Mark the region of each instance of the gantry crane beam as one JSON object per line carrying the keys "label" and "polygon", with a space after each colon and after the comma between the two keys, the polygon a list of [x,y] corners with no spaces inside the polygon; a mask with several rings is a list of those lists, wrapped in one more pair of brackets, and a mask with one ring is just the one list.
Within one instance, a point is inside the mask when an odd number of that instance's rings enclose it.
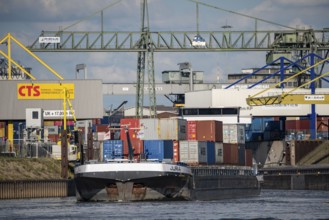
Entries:
{"label": "gantry crane beam", "polygon": [[[143,37],[148,35],[153,52],[205,52],[248,51],[274,51],[278,50],[293,51],[299,50],[308,51],[316,50],[318,51],[329,50],[329,44],[328,40],[329,33],[329,29],[317,30],[309,29],[311,30],[284,30],[230,31],[200,31],[150,32],[110,32],[106,31],[96,32],[49,31],[43,31],[35,41],[28,48],[33,51],[38,52],[127,52],[145,52],[149,49],[140,46],[140,42],[143,42]],[[193,39],[198,33],[206,40],[206,47],[191,47]],[[43,43],[48,41],[41,41],[41,39],[52,39],[56,38],[59,43]],[[287,38],[293,36],[292,40]]]}

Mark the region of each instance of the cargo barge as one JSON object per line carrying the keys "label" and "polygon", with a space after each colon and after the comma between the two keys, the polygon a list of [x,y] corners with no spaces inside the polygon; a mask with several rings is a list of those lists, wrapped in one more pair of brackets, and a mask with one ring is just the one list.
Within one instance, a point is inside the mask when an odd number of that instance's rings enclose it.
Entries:
{"label": "cargo barge", "polygon": [[260,189],[256,176],[253,175],[252,170],[245,167],[213,166],[198,166],[188,167],[181,164],[161,163],[156,161],[150,162],[137,162],[116,160],[105,163],[91,163],[79,166],[75,168],[75,175],[76,195],[78,201],[127,201],[146,201],[155,200],[159,201],[186,200],[214,200],[236,198],[255,196],[259,195]]}
{"label": "cargo barge", "polygon": [[75,168],[75,178],[77,201],[138,201],[161,200],[191,200],[192,173],[191,169],[183,165],[167,163],[160,163],[155,161],[135,162],[124,160],[115,160],[105,163],[98,163],[81,165]]}
{"label": "cargo barge", "polygon": [[[144,141],[144,154],[132,143],[129,133],[129,125],[124,125],[124,132],[121,136],[127,144],[127,159],[116,158],[116,155],[122,155],[122,145],[118,145],[121,150],[116,149],[115,144],[103,150],[103,161],[90,161],[75,168],[76,195],[78,201],[146,201],[155,200],[159,201],[184,200],[212,200],[256,196],[260,194],[260,187],[251,167],[234,165],[222,165],[226,162],[238,164],[238,145],[227,145],[216,142],[194,141],[179,141],[179,151],[171,140],[163,141],[153,139]],[[203,140],[209,136],[214,141],[222,141],[222,126],[221,122],[210,121],[197,123],[206,123],[206,133],[199,138]],[[156,127],[161,127],[162,120],[142,120],[145,134],[157,131]],[[183,126],[185,122],[181,120],[164,120],[176,127]],[[147,135],[148,138],[159,136],[170,135],[170,133],[161,132]],[[179,133],[175,132],[173,137],[179,139]],[[174,152],[179,152],[180,157],[175,156]],[[184,129],[171,129],[172,130],[184,131]],[[240,149],[244,151],[241,144]]]}

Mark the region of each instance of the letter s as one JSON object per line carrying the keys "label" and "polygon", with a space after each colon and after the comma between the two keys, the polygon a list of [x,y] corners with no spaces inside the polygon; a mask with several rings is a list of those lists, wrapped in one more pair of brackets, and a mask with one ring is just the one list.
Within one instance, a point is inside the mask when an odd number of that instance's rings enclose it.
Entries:
{"label": "letter s", "polygon": [[39,91],[40,87],[41,86],[37,86],[33,87],[34,94],[32,95],[35,96],[40,96],[40,89]]}

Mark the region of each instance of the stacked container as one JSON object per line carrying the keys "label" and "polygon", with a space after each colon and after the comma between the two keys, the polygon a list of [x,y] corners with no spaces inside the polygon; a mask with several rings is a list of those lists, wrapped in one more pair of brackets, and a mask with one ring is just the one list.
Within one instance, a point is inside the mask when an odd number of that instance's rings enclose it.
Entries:
{"label": "stacked container", "polygon": [[196,124],[197,124],[196,135],[198,141],[208,141],[219,142],[223,142],[223,123],[220,121],[211,120],[208,120],[204,121],[197,121]]}
{"label": "stacked container", "polygon": [[144,154],[143,143],[143,141],[139,138],[140,128],[141,128],[140,123],[140,119],[134,118],[124,118],[120,120],[121,127],[120,134],[120,140],[122,140],[123,144],[123,154],[126,158],[128,155],[128,144],[126,130],[124,127],[128,126],[128,132],[130,139],[134,152],[136,159],[139,155]]}
{"label": "stacked container", "polygon": [[196,134],[197,132],[197,122],[195,121],[187,121],[187,125],[186,136],[187,140],[196,140],[197,138]]}
{"label": "stacked container", "polygon": [[213,120],[207,120],[203,121],[187,121],[187,132],[186,136],[188,141],[179,141],[179,151],[180,161],[189,164],[193,165],[202,164],[212,165],[218,163],[222,163],[223,158],[222,151],[223,146],[222,141],[223,141],[222,122]]}
{"label": "stacked container", "polygon": [[103,146],[102,151],[103,151],[102,156],[103,154],[103,159],[104,161],[112,159],[121,158],[122,158],[123,154],[123,142],[120,140],[107,140],[103,142]]}
{"label": "stacked container", "polygon": [[182,119],[170,118],[161,118],[159,119],[140,119],[140,125],[141,129],[140,134],[141,139],[144,141],[144,155],[149,159],[160,159],[158,160],[169,159],[173,160],[176,162],[180,161],[179,154],[179,149],[178,140],[186,140],[186,132],[187,124],[186,120]]}
{"label": "stacked container", "polygon": [[207,146],[206,142],[202,141],[180,141],[179,143],[179,147],[180,161],[191,165],[206,164],[207,164]]}
{"label": "stacked container", "polygon": [[246,165],[245,141],[245,125],[239,124],[224,124],[223,127],[223,164],[242,165]]}
{"label": "stacked container", "polygon": [[173,159],[173,149],[174,141],[170,140],[145,140],[144,143],[144,150],[145,158],[148,159],[157,159],[161,161],[165,159]]}
{"label": "stacked container", "polygon": [[157,119],[153,119],[150,118],[146,119],[140,119],[140,121],[141,133],[140,131],[142,141],[143,140],[186,140],[186,120],[180,119],[165,118]]}

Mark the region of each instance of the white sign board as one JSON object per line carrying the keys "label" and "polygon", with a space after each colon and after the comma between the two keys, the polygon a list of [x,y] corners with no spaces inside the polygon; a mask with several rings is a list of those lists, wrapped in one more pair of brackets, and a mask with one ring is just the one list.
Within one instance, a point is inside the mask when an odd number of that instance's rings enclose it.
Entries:
{"label": "white sign board", "polygon": [[60,43],[60,37],[39,37],[39,43]]}
{"label": "white sign board", "polygon": [[305,101],[323,101],[325,100],[325,96],[323,95],[305,95],[304,98]]}
{"label": "white sign board", "polygon": [[[64,116],[64,111],[62,110],[44,110],[43,113],[43,118],[46,119],[62,119]],[[72,112],[71,110],[67,110],[66,113],[66,117],[69,118],[73,118],[74,111]]]}

